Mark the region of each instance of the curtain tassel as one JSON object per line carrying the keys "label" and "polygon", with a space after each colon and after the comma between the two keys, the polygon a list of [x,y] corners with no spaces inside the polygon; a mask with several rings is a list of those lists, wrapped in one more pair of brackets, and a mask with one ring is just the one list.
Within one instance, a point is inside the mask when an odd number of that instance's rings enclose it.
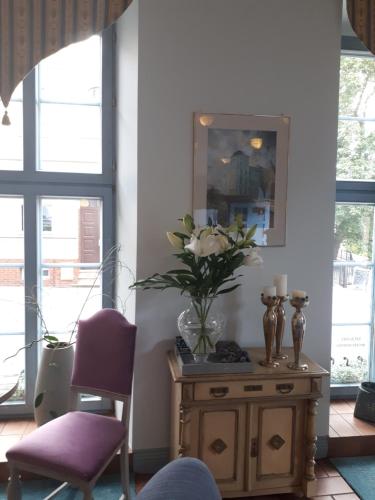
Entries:
{"label": "curtain tassel", "polygon": [[7,110],[5,110],[2,120],[2,125],[8,126],[11,125],[11,122],[9,117],[8,114]]}

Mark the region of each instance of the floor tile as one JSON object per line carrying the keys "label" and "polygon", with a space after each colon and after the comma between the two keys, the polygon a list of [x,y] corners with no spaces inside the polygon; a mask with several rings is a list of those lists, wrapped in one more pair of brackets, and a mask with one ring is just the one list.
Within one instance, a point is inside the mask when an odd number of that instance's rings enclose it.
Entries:
{"label": "floor tile", "polygon": [[28,422],[25,431],[24,430],[23,435],[27,435],[28,434],[37,428],[36,422],[33,420]]}
{"label": "floor tile", "polygon": [[341,414],[342,418],[343,418],[362,435],[375,435],[375,424],[370,423],[354,417],[353,413],[349,414]]}
{"label": "floor tile", "polygon": [[320,461],[317,464],[323,468],[327,476],[332,477],[337,477],[341,475],[328,459],[324,459]]}
{"label": "floor tile", "polygon": [[350,487],[345,481],[342,477],[330,477],[326,478],[317,478],[317,485],[316,496],[333,495],[348,493],[352,493],[354,491]]}
{"label": "floor tile", "polygon": [[338,413],[351,413],[353,410],[351,406],[345,401],[340,400],[338,401],[331,401],[331,402],[330,406]]}
{"label": "floor tile", "polygon": [[324,495],[325,496],[314,497],[312,497],[308,500],[331,500],[334,498],[330,495],[328,496]]}
{"label": "floor tile", "polygon": [[356,401],[354,400],[347,400],[345,401],[353,410],[355,409]]}
{"label": "floor tile", "polygon": [[1,432],[1,436],[12,435],[21,435],[25,432],[27,425],[29,421],[27,420],[14,420],[12,421],[6,421],[3,428]]}
{"label": "floor tile", "polygon": [[315,465],[315,474],[317,478],[320,477],[328,477],[328,475],[325,469],[322,464],[319,463]]}
{"label": "floor tile", "polygon": [[329,427],[329,437],[332,438],[339,437],[339,435],[330,425]]}
{"label": "floor tile", "polygon": [[357,430],[350,424],[345,420],[341,414],[335,415],[330,415],[329,422],[330,427],[332,427],[335,432],[341,437],[352,436],[359,436],[360,432]]}

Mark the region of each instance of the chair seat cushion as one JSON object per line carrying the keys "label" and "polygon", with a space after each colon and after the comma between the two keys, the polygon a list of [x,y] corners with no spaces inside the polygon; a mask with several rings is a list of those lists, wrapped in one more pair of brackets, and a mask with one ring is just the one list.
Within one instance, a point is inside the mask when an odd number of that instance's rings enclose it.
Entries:
{"label": "chair seat cushion", "polygon": [[127,431],[121,422],[113,418],[95,414],[76,411],[68,413],[40,427],[34,431],[8,450],[6,454],[8,460],[16,464],[18,462],[38,468],[48,476],[48,472],[80,479],[88,482],[97,475],[126,436]]}

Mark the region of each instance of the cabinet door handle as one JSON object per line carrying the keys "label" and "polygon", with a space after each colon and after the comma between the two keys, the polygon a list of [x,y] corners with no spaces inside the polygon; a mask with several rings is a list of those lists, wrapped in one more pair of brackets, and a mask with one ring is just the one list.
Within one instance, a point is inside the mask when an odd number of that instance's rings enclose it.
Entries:
{"label": "cabinet door handle", "polygon": [[228,394],[229,390],[229,388],[227,387],[213,387],[215,388],[210,388],[210,395],[216,398],[220,398],[224,397]]}
{"label": "cabinet door handle", "polygon": [[276,385],[276,389],[279,393],[283,394],[287,394],[291,392],[294,388],[294,384],[290,383],[285,383],[287,384],[278,384]]}

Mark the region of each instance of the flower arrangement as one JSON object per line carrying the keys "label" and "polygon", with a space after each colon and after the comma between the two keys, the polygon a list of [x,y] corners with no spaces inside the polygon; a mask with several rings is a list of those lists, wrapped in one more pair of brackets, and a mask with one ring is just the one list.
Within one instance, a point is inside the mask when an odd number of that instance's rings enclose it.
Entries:
{"label": "flower arrangement", "polygon": [[195,336],[194,345],[190,344],[193,354],[201,353],[205,355],[212,350],[214,346],[209,334],[211,329],[207,324],[213,299],[220,295],[231,292],[242,285],[236,282],[240,275],[234,275],[235,271],[243,265],[254,266],[262,264],[262,259],[258,253],[254,239],[256,224],[246,231],[241,218],[237,217],[236,222],[227,228],[212,224],[211,219],[204,227],[197,227],[191,215],[187,214],[180,220],[185,232],[167,232],[167,238],[177,252],[173,255],[183,264],[185,268],[169,270],[164,274],[156,273],[149,277],[135,282],[131,287],[135,288],[164,290],[168,288],[175,288],[191,298],[193,307],[199,322],[199,331]]}

